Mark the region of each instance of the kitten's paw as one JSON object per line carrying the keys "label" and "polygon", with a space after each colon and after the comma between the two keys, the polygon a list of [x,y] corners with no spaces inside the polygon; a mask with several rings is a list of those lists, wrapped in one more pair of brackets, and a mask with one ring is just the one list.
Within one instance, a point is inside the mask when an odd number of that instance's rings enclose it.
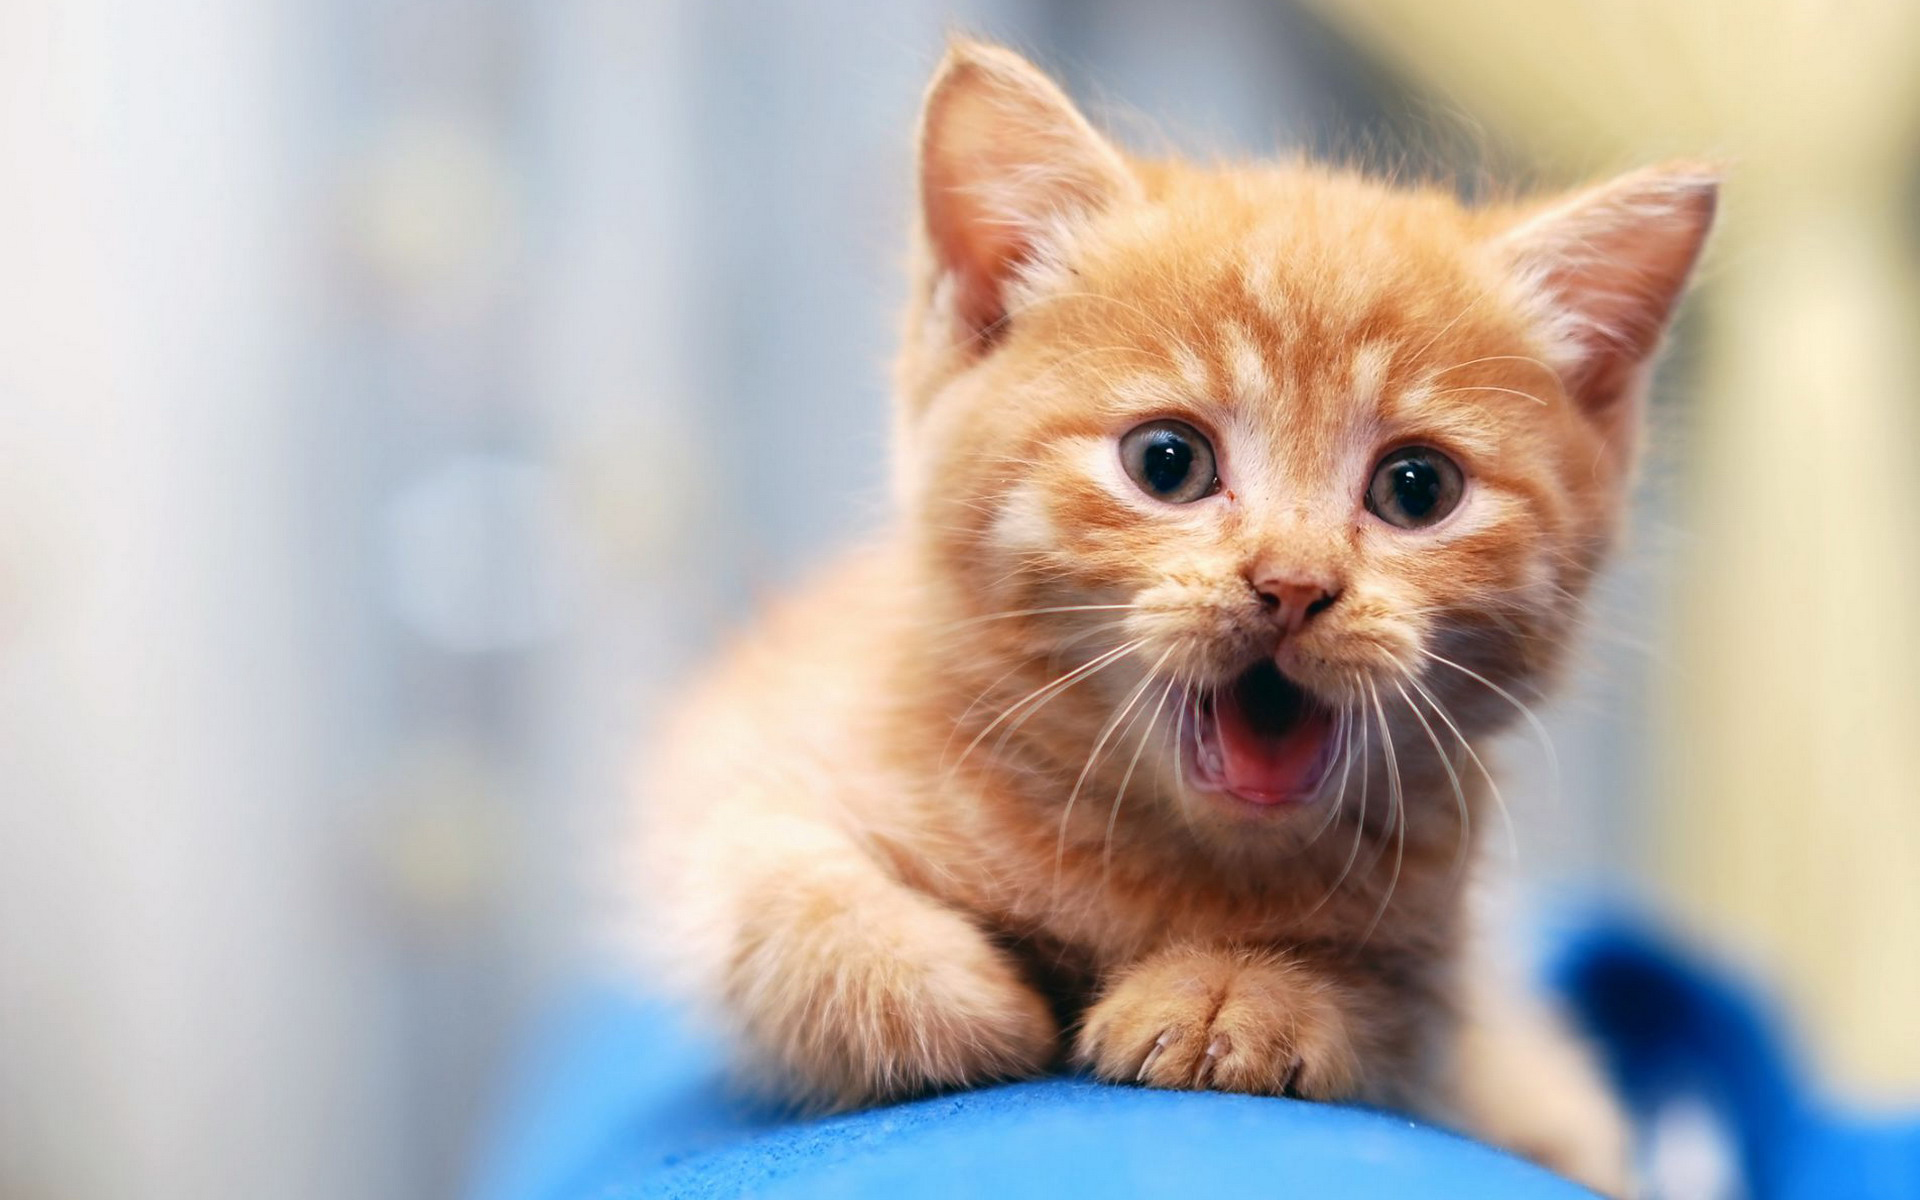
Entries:
{"label": "kitten's paw", "polygon": [[1076,1059],[1103,1079],[1177,1089],[1207,1089],[1328,1099],[1352,1096],[1358,1083],[1358,1069],[1337,990],[1306,967],[1273,953],[1186,949],[1155,956],[1131,969],[1089,1011],[1076,1044]]}
{"label": "kitten's paw", "polygon": [[1039,1074],[1053,1062],[1059,1034],[1050,1007],[999,951],[967,920],[916,893],[895,887],[871,889],[821,888],[787,890],[746,922],[729,978],[729,1000],[762,1067],[776,1088],[817,1108],[847,1108],[934,1090]]}

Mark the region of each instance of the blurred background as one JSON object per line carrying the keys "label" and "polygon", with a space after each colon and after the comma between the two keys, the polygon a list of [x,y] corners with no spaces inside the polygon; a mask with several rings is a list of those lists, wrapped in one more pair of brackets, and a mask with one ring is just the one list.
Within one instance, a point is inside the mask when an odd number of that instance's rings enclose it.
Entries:
{"label": "blurred background", "polygon": [[882,515],[888,362],[902,288],[910,135],[919,91],[949,28],[1004,38],[1053,68],[1095,116],[1134,147],[1253,156],[1307,149],[1482,178],[1570,182],[1674,153],[1730,163],[1725,223],[1660,381],[1652,452],[1630,549],[1601,590],[1576,685],[1548,713],[1559,770],[1523,735],[1505,750],[1528,896],[1624,895],[1749,964],[1780,988],[1829,1081],[1863,1103],[1915,1096],[1920,1056],[1908,1015],[1920,987],[1920,657],[1911,628],[1920,537],[1904,486],[1915,411],[1912,286],[1920,8],[1902,3],[1292,0],[910,0],[759,4],[736,0],[7,0],[0,8],[0,1194],[10,1197],[414,1197],[460,1191],[526,1022],[586,963],[604,881],[598,874],[651,715],[726,626]]}

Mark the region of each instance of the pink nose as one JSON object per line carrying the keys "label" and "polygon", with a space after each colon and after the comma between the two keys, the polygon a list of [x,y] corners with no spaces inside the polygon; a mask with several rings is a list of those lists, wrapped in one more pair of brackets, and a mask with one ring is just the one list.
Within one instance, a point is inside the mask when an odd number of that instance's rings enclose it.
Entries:
{"label": "pink nose", "polygon": [[1270,612],[1285,636],[1294,636],[1312,618],[1332,605],[1338,597],[1337,590],[1321,582],[1302,579],[1297,576],[1251,576],[1249,581],[1264,607]]}

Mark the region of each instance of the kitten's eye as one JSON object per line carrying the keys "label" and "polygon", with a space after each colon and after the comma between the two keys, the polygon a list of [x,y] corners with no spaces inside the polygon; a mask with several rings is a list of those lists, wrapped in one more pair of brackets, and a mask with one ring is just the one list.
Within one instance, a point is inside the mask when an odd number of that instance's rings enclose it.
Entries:
{"label": "kitten's eye", "polygon": [[1213,449],[1204,435],[1185,423],[1172,420],[1159,420],[1142,425],[1125,434],[1120,444],[1122,462],[1129,475],[1148,494],[1170,503],[1183,504],[1203,498],[1215,490],[1218,483]]}
{"label": "kitten's eye", "polygon": [[1390,453],[1376,469],[1367,491],[1366,506],[1384,521],[1401,528],[1412,529],[1434,524],[1450,513],[1458,505],[1465,483],[1460,468],[1447,456],[1431,447],[1405,447]]}

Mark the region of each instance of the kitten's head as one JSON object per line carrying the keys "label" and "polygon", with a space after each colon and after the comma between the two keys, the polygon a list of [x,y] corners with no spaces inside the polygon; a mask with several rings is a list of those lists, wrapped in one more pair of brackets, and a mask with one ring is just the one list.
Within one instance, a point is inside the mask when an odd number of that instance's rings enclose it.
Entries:
{"label": "kitten's head", "polygon": [[[1309,165],[1211,169],[1130,159],[1101,137],[1035,67],[999,48],[963,43],[950,50],[929,91],[920,139],[921,259],[902,366],[899,477],[943,611],[961,617],[963,674],[1014,676],[968,719],[998,717],[1039,678],[1074,676],[1073,696],[1022,727],[1059,741],[1062,760],[1148,758],[1141,770],[1193,816],[1281,822],[1328,794],[1350,759],[1397,743],[1404,763],[1426,742],[1485,732],[1511,710],[1496,695],[1549,669],[1621,512],[1635,454],[1648,363],[1710,224],[1717,184],[1709,172],[1684,166],[1644,172],[1551,203],[1468,209],[1443,189],[1399,187]],[[1119,753],[1088,743],[1122,711],[1106,738]]]}

